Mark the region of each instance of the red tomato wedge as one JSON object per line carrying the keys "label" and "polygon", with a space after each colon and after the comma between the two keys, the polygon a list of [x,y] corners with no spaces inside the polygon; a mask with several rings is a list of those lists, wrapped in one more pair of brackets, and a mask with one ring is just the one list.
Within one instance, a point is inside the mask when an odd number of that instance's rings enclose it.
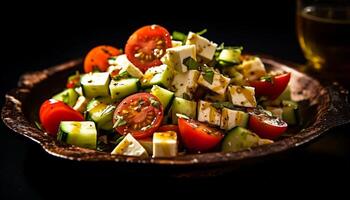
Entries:
{"label": "red tomato wedge", "polygon": [[254,110],[253,112],[249,112],[250,116],[249,121],[249,128],[258,135],[263,138],[271,139],[275,139],[276,138],[286,131],[288,126],[286,122],[285,122],[281,119],[268,115],[267,113],[261,112],[258,110]]}
{"label": "red tomato wedge", "polygon": [[139,29],[132,34],[129,38],[126,44],[125,48],[125,52],[129,61],[130,61],[142,71],[145,72],[149,68],[155,66],[161,65],[162,63],[160,60],[164,55],[166,53],[166,49],[172,47],[170,34],[164,27],[157,25],[148,25],[150,26],[145,26]]}
{"label": "red tomato wedge", "polygon": [[84,62],[84,69],[85,73],[93,72],[93,71],[97,70],[102,72],[106,71],[109,65],[108,63],[108,59],[113,56],[116,56],[121,54],[120,50],[114,47],[105,45],[101,45],[94,48],[86,55]]}
{"label": "red tomato wedge", "polygon": [[130,133],[137,139],[140,139],[150,137],[158,128],[161,124],[163,117],[163,110],[160,102],[158,98],[151,94],[147,93],[136,93],[136,94],[129,96],[120,102],[115,111],[113,119],[114,126],[117,132],[123,135]]}
{"label": "red tomato wedge", "polygon": [[284,91],[288,84],[290,79],[291,73],[289,72],[279,75],[278,75],[271,77],[271,81],[263,80],[252,81],[251,80],[250,85],[255,88],[255,91],[256,95],[260,95],[267,96],[272,100],[275,99]]}
{"label": "red tomato wedge", "polygon": [[194,152],[205,152],[210,150],[214,148],[221,141],[224,136],[222,132],[216,128],[210,127],[207,124],[191,119],[178,118],[178,122],[181,138],[184,145],[189,151]]}
{"label": "red tomato wedge", "polygon": [[61,121],[83,121],[84,119],[83,115],[77,111],[76,111],[69,106],[64,103],[63,102],[52,99],[45,101],[41,106],[39,112],[39,116],[42,127],[46,130],[49,135],[56,136],[58,131],[59,125]]}

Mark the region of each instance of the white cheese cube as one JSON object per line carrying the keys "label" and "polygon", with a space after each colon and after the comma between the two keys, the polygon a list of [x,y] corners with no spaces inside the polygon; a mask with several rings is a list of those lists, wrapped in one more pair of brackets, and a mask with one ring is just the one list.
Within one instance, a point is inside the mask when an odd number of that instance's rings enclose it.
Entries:
{"label": "white cheese cube", "polygon": [[172,47],[175,47],[182,46],[182,42],[181,41],[177,41],[173,40],[170,42],[172,43]]}
{"label": "white cheese cube", "polygon": [[237,126],[244,127],[246,127],[248,122],[249,116],[247,113],[241,111],[233,110],[227,108],[223,108],[222,110],[221,117],[221,121],[220,128],[222,129],[229,130]]}
{"label": "white cheese cube", "polygon": [[187,37],[186,44],[186,45],[190,45],[192,44],[196,45],[196,53],[200,56],[208,60],[212,60],[216,50],[217,46],[217,44],[212,42],[205,38],[195,33],[191,32],[190,31]]}
{"label": "white cheese cube", "polygon": [[153,156],[154,158],[161,157],[173,157],[177,155],[178,148],[177,141],[177,137],[176,132],[172,131],[167,131],[165,132],[155,132],[153,135]]}
{"label": "white cheese cube", "polygon": [[250,81],[252,80],[256,80],[265,75],[266,73],[266,71],[264,65],[260,59],[261,58],[255,57],[253,58],[248,60],[244,60],[243,63],[239,67],[240,69],[241,67],[243,76]]}
{"label": "white cheese cube", "polygon": [[256,107],[255,90],[255,88],[246,86],[229,86],[228,89],[229,93],[229,97],[232,103],[237,106],[250,107]]}
{"label": "white cheese cube", "polygon": [[189,71],[182,73],[179,72],[175,73],[171,86],[171,90],[174,91],[176,97],[187,98],[184,96],[188,96],[191,100],[193,98],[193,94],[196,90],[198,86],[197,81],[200,74],[201,73],[197,70],[189,70]]}
{"label": "white cheese cube", "polygon": [[76,102],[74,106],[73,105],[73,109],[77,111],[82,113],[86,110],[87,104],[89,101],[88,99],[83,96],[79,96],[79,97]]}
{"label": "white cheese cube", "polygon": [[143,158],[149,157],[147,152],[144,148],[131,134],[127,134],[123,140],[119,143],[111,153],[111,154],[120,155],[131,156],[135,156]]}
{"label": "white cheese cube", "polygon": [[220,111],[212,106],[210,105],[213,103],[209,102],[200,100],[198,103],[198,121],[202,122],[206,122],[210,124],[220,126],[221,115]]}
{"label": "white cheese cube", "polygon": [[185,46],[181,46],[170,48],[169,47],[166,51],[165,57],[163,60],[164,63],[172,67],[176,70],[180,72],[186,72],[187,70],[187,66],[183,64],[183,60],[189,57],[194,58],[192,59],[196,60],[196,49],[195,45],[183,45]]}
{"label": "white cheese cube", "polygon": [[133,64],[128,60],[126,55],[124,53],[123,55],[117,56],[117,57],[113,59],[109,59],[109,64],[111,65],[108,69],[107,71],[111,74],[114,70],[118,70],[120,74],[126,71],[131,76],[137,78],[142,78],[143,76],[143,75],[142,71]]}
{"label": "white cheese cube", "polygon": [[198,84],[199,84],[209,89],[214,92],[222,95],[225,94],[227,87],[230,82],[230,78],[228,78],[217,72],[213,70],[214,74],[212,83],[210,83],[206,80],[204,78],[203,74],[200,75],[198,79]]}

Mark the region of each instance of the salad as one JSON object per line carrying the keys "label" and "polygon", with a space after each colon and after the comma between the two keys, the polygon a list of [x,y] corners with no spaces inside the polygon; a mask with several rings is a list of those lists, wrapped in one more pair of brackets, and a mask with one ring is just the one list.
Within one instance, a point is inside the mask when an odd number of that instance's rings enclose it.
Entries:
{"label": "salad", "polygon": [[264,64],[258,56],[242,55],[242,47],[219,45],[203,37],[206,31],[185,33],[174,31],[171,35],[166,28],[158,25],[143,26],[134,32],[127,41],[124,50],[104,45],[95,47],[86,55],[83,65],[83,72],[77,72],[68,77],[65,89],[44,102],[39,109],[40,124],[45,132],[63,142],[81,147],[107,152],[117,155],[160,158],[177,156],[189,153],[220,152],[234,152],[262,145],[271,144],[286,132],[288,126],[298,125],[298,103],[291,100],[289,84],[291,74],[283,71],[266,71]]}

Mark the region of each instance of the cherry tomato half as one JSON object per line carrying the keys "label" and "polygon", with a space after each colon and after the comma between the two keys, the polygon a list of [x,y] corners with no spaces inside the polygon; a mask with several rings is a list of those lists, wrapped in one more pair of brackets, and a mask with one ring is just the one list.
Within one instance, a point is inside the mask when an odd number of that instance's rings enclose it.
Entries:
{"label": "cherry tomato half", "polygon": [[120,50],[114,47],[105,45],[101,45],[94,48],[86,55],[84,62],[84,69],[85,73],[87,73],[92,72],[96,70],[101,71],[106,71],[109,65],[108,62],[108,58],[122,54]]}
{"label": "cherry tomato half", "polygon": [[47,132],[49,134],[53,136],[56,136],[58,131],[59,125],[61,121],[83,121],[84,119],[83,115],[77,111],[76,111],[69,106],[62,102],[53,99],[49,99],[42,104],[39,111],[39,116],[42,126]]}
{"label": "cherry tomato half", "polygon": [[178,122],[181,138],[183,143],[188,150],[192,152],[205,152],[212,149],[213,148],[221,141],[224,136],[222,132],[219,130],[212,127],[209,127],[207,124],[191,119],[178,118]]}
{"label": "cherry tomato half", "polygon": [[255,93],[258,95],[268,96],[271,100],[275,99],[284,91],[288,84],[290,79],[291,73],[289,72],[279,75],[278,75],[271,77],[271,81],[262,80],[252,81],[250,83],[251,86],[255,88]]}
{"label": "cherry tomato half", "polygon": [[271,116],[264,112],[258,111],[260,110],[255,109],[253,112],[249,112],[250,116],[249,121],[249,128],[258,135],[263,138],[272,139],[274,139],[279,136],[284,132],[287,130],[287,123],[282,120],[282,119]]}
{"label": "cherry tomato half", "polygon": [[129,96],[119,103],[114,113],[113,122],[117,132],[123,135],[130,133],[137,139],[140,139],[150,137],[157,130],[161,123],[163,119],[163,109],[161,104],[158,98],[151,94],[147,93],[136,93],[136,94]]}
{"label": "cherry tomato half", "polygon": [[162,64],[160,60],[162,56],[166,53],[166,49],[172,46],[171,42],[171,38],[169,32],[165,28],[158,25],[148,25],[150,26],[145,26],[139,29],[132,34],[128,40],[125,47],[125,52],[127,56],[128,60],[129,60],[142,71],[145,72],[149,67],[156,66]]}

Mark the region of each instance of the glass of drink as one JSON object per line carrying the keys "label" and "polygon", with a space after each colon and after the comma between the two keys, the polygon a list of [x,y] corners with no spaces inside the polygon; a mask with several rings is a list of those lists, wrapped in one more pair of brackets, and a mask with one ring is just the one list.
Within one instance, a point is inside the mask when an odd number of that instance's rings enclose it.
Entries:
{"label": "glass of drink", "polygon": [[345,85],[350,86],[350,0],[297,0],[297,13],[296,15],[298,40],[305,56],[308,61],[307,69],[337,80],[341,82]]}

